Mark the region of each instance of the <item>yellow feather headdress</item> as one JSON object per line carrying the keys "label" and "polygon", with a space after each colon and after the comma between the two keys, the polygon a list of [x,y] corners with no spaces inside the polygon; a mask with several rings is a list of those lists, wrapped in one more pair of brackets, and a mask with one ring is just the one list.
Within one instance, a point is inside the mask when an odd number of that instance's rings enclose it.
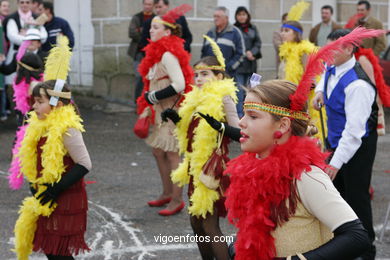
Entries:
{"label": "yellow feather headdress", "polygon": [[69,45],[69,41],[67,37],[60,34],[57,38],[57,42],[56,46],[51,49],[45,65],[44,80],[57,80],[54,89],[47,92],[51,95],[50,102],[51,105],[56,106],[58,101],[59,97],[67,98],[68,96],[70,100],[70,95],[65,95],[61,92],[67,78],[70,67],[70,61],[72,54]]}
{"label": "yellow feather headdress", "polygon": [[202,69],[209,70],[209,69],[214,70],[218,70],[225,71],[226,66],[225,64],[225,60],[221,51],[219,47],[215,41],[208,36],[207,35],[203,35],[203,36],[210,44],[213,52],[219,64],[220,65],[208,66],[200,65],[195,66],[195,69],[198,70]]}
{"label": "yellow feather headdress", "polygon": [[292,21],[299,21],[302,17],[303,13],[309,8],[310,4],[310,3],[303,1],[305,0],[300,0],[302,1],[299,1],[291,7],[289,12],[288,13],[287,20]]}

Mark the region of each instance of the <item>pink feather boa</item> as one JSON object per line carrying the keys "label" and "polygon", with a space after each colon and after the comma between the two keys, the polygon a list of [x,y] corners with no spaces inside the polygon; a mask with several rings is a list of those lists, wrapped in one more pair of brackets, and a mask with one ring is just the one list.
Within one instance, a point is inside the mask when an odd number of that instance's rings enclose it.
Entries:
{"label": "pink feather boa", "polygon": [[14,190],[20,189],[22,186],[24,181],[22,173],[20,171],[20,161],[17,155],[21,146],[21,144],[24,138],[25,132],[27,127],[27,123],[26,125],[20,127],[16,134],[16,142],[12,150],[13,158],[13,160],[9,169],[10,176],[9,174],[8,178],[9,182],[9,187]]}
{"label": "pink feather boa", "polygon": [[[14,92],[13,101],[16,103],[15,108],[20,111],[21,111],[23,115],[24,115],[30,111],[31,107],[29,103],[29,92],[30,84],[26,83],[25,79],[22,80],[22,81],[17,84],[14,80],[13,87]],[[43,77],[41,75],[41,78],[37,81],[43,81]]]}

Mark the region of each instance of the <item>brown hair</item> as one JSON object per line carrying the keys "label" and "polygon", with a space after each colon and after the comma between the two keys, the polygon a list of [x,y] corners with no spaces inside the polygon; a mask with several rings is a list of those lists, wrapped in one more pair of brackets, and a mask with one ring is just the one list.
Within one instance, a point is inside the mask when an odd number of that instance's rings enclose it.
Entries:
{"label": "brown hair", "polygon": [[[290,95],[294,93],[296,89],[296,85],[288,81],[284,80],[268,80],[253,88],[251,88],[246,92],[253,93],[259,97],[263,103],[269,104],[286,108],[290,108],[291,101],[289,100]],[[311,136],[317,133],[317,128],[308,121],[299,119],[291,119],[291,129],[292,135],[297,136],[304,136],[306,135]],[[283,117],[273,114],[271,114],[275,121],[279,120]],[[304,109],[302,109],[303,113],[307,111],[307,105],[305,105]]]}
{"label": "brown hair", "polygon": [[171,31],[171,34],[175,36],[180,37],[182,36],[182,28],[180,24],[177,23],[173,24],[177,27],[174,28],[170,27],[164,24],[164,27],[167,31],[167,29]]}
{"label": "brown hair", "polygon": [[[207,56],[202,58],[194,64],[194,67],[202,63],[208,66],[220,66],[220,65],[216,57],[214,56]],[[229,78],[229,76],[225,71],[217,70],[212,70],[213,73],[216,77],[218,74],[222,74],[223,75],[223,79],[228,78]]]}
{"label": "brown hair", "polygon": [[[53,90],[55,85],[56,80],[50,80],[42,82],[41,82],[37,84],[34,88],[32,92],[32,96],[35,97],[42,97],[42,95],[40,89],[43,89],[46,96],[50,99],[51,96],[49,95],[47,91],[48,89]],[[64,105],[68,105],[70,104],[74,106],[77,114],[80,114],[77,106],[72,100],[72,99],[59,98],[59,102],[60,100]],[[66,82],[63,87],[62,93],[63,92],[71,92],[69,86]]]}
{"label": "brown hair", "polygon": [[293,30],[294,34],[295,35],[294,42],[298,42],[302,41],[303,38],[302,38],[303,28],[301,24],[297,21],[286,21],[284,24],[290,25],[295,27],[301,30],[302,32],[302,33],[296,32],[298,31]]}

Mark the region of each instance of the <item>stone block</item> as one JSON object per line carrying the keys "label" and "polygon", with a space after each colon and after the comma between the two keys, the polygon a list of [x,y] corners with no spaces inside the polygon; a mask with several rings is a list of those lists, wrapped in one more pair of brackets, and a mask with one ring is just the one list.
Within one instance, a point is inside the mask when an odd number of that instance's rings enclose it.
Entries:
{"label": "stone block", "polygon": [[115,47],[94,47],[93,55],[94,57],[94,75],[101,76],[102,76],[106,74],[112,74],[116,72],[118,70],[116,54],[116,50]]}
{"label": "stone block", "polygon": [[279,14],[280,6],[280,1],[278,0],[264,0],[260,1],[249,1],[251,2],[250,9],[251,14],[253,19],[260,19],[264,20],[265,19],[269,19],[280,20],[280,12]]}
{"label": "stone block", "polygon": [[127,51],[128,47],[119,47],[118,50],[119,55],[118,56],[119,63],[118,64],[119,70],[117,70],[121,73],[128,73],[133,75],[134,74],[133,65],[133,61],[131,57],[127,55]]}
{"label": "stone block", "polygon": [[190,64],[192,65],[196,63],[196,62],[200,60],[201,54],[201,47],[203,46],[195,45],[197,46],[192,45],[191,48],[191,59]]}
{"label": "stone block", "polygon": [[100,26],[101,22],[99,21],[93,21],[92,24],[93,24],[94,32],[94,44],[102,44],[102,40]]}
{"label": "stone block", "polygon": [[263,82],[267,80],[271,80],[276,78],[277,72],[276,74],[276,70],[259,70],[258,72],[261,76],[262,74],[262,80]]}
{"label": "stone block", "polygon": [[202,35],[206,34],[214,25],[215,24],[211,21],[204,21],[194,20],[188,22],[190,30],[193,36],[193,42],[191,43],[195,43],[202,44],[204,39]]}
{"label": "stone block", "polygon": [[[197,6],[196,17],[207,18],[213,18],[214,9],[218,6],[218,1],[216,0],[197,0]],[[233,15],[235,14],[230,14]]]}
{"label": "stone block", "polygon": [[129,17],[143,10],[142,0],[120,0],[119,3],[120,17]]}
{"label": "stone block", "polygon": [[102,76],[94,75],[93,81],[93,85],[92,92],[93,96],[104,97],[106,97],[108,94],[108,82],[106,77]]}
{"label": "stone block", "polygon": [[345,24],[352,15],[356,14],[356,4],[342,3],[341,4],[337,4],[337,20],[344,24]]}
{"label": "stone block", "polygon": [[131,41],[128,37],[128,33],[129,21],[125,20],[117,20],[115,21],[104,21],[103,26],[103,43],[106,44],[127,44]]}
{"label": "stone block", "polygon": [[129,21],[121,20],[117,20],[115,21],[104,21],[103,24],[103,43],[108,44],[114,44],[123,43],[129,44],[130,40],[128,36],[129,25]]}
{"label": "stone block", "polygon": [[[303,14],[301,19],[299,20],[302,21],[311,21],[312,19],[312,5],[311,1],[305,1],[308,2],[310,4],[308,8]],[[297,3],[297,0],[284,0],[283,3],[283,13],[289,12],[290,8],[295,4]]]}
{"label": "stone block", "polygon": [[269,23],[261,22],[263,23],[257,22],[255,22],[254,25],[256,25],[260,35],[262,43],[272,44],[273,34],[274,31],[279,31],[280,29],[281,24],[279,23]]}
{"label": "stone block", "polygon": [[262,52],[262,59],[259,61],[258,66],[260,70],[266,69],[275,68],[276,58],[276,52],[273,46],[268,46],[262,46],[261,50]]}
{"label": "stone block", "polygon": [[386,6],[380,6],[379,11],[379,17],[378,15],[379,20],[383,22],[387,22],[388,20],[388,9],[390,6],[390,5]]}
{"label": "stone block", "polygon": [[133,77],[128,74],[118,74],[111,78],[110,83],[110,89],[109,96],[115,99],[127,100],[125,99],[132,100],[134,89],[130,86],[133,86],[132,82],[134,82],[134,81]]}
{"label": "stone block", "polygon": [[92,10],[92,18],[98,18],[113,17],[118,15],[117,12],[117,0],[93,0],[92,2],[91,0]]}

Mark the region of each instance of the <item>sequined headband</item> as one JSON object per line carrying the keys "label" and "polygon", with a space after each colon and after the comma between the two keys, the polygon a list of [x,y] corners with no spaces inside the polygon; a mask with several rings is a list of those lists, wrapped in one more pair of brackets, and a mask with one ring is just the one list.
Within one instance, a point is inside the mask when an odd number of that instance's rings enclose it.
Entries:
{"label": "sequined headband", "polygon": [[285,28],[289,28],[301,34],[303,33],[302,30],[301,30],[298,28],[292,25],[287,24],[283,24],[282,27],[283,28],[284,27]]}
{"label": "sequined headband", "polygon": [[211,66],[201,65],[197,65],[193,68],[196,70],[214,70],[225,71],[225,68],[223,66],[215,65]]}
{"label": "sequined headband", "polygon": [[155,21],[161,24],[163,24],[173,29],[176,29],[177,26],[174,24],[168,22],[161,19],[155,19]]}
{"label": "sequined headband", "polygon": [[285,116],[288,117],[308,121],[310,120],[310,116],[306,112],[298,111],[294,111],[290,109],[282,107],[269,104],[252,102],[245,102],[244,105],[244,109],[251,109],[258,110],[270,113],[281,116]]}

